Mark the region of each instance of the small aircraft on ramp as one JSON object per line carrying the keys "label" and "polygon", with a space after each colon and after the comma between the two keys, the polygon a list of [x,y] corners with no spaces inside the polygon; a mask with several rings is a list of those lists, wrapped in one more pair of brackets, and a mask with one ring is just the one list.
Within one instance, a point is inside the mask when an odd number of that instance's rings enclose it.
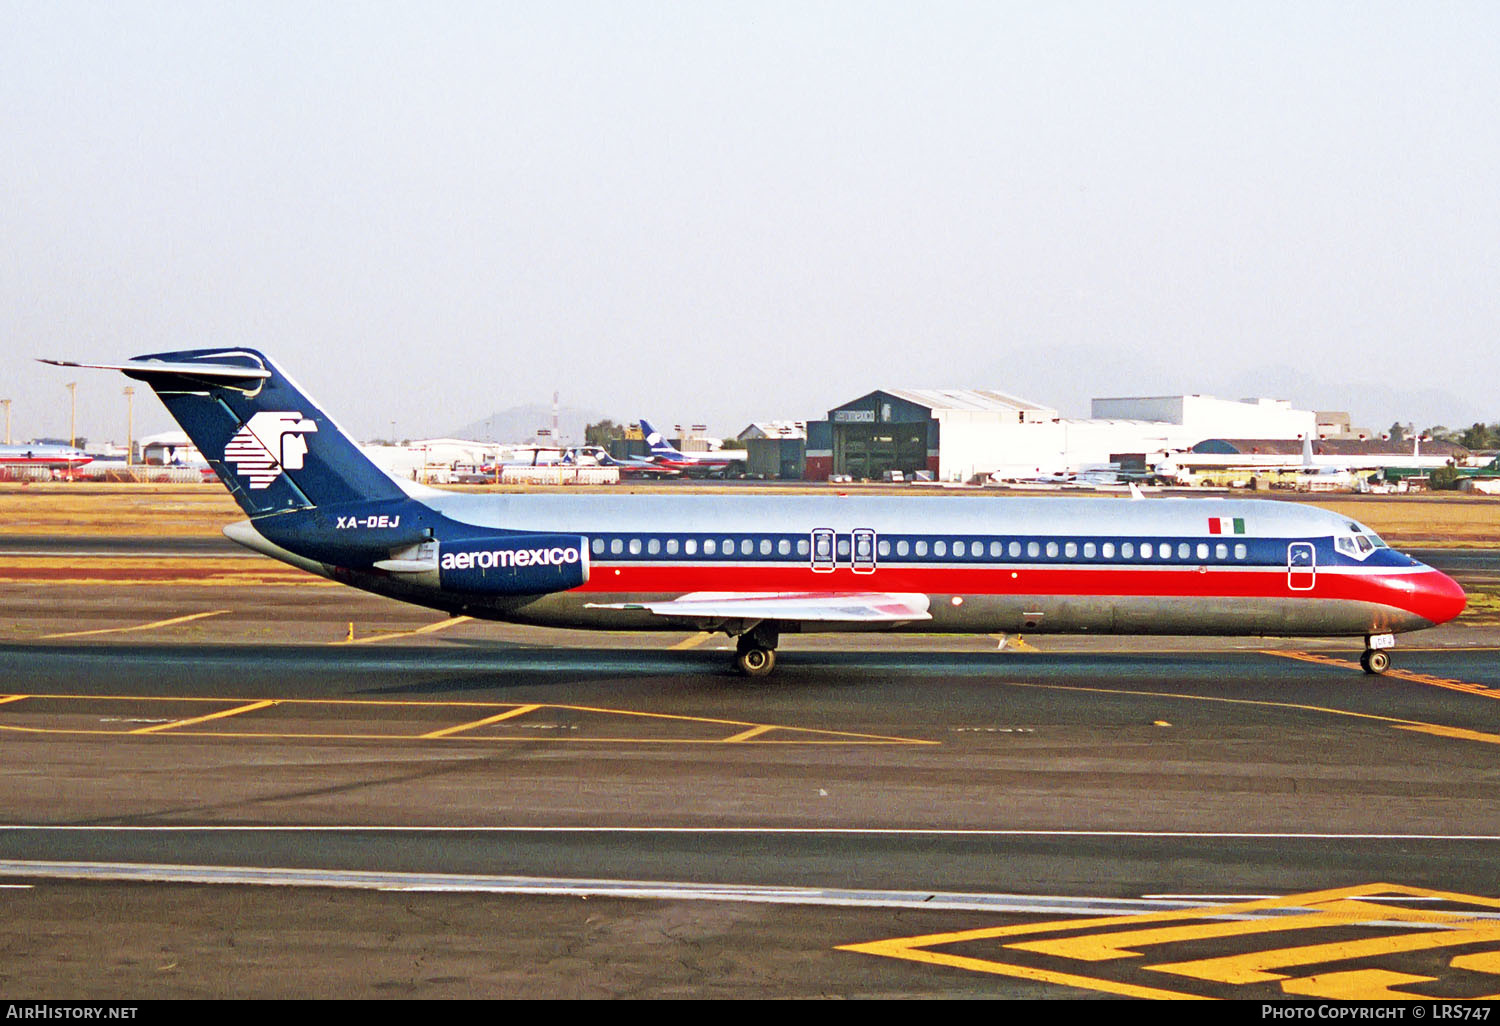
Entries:
{"label": "small aircraft on ramp", "polygon": [[1384,672],[1397,633],[1435,626],[1460,614],[1467,600],[1453,579],[1389,547],[1359,522],[1306,504],[1219,499],[860,497],[829,495],[460,495],[398,480],[380,470],[272,360],[253,349],[225,348],[158,353],[104,366],[151,385],[227,486],[248,518],[225,528],[225,534],[245,547],[338,582],[457,615],[567,628],[722,632],[737,639],[737,666],[749,676],[770,673],[781,633],[830,631],[1015,632],[1362,637],[1366,673]]}

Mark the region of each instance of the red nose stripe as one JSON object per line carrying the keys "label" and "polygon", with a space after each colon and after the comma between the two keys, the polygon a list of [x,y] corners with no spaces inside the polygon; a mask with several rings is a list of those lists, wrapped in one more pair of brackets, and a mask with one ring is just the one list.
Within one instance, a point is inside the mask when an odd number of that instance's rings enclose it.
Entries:
{"label": "red nose stripe", "polygon": [[1390,579],[1390,583],[1402,593],[1394,604],[1436,624],[1444,623],[1458,616],[1467,605],[1466,596],[1461,587],[1451,577],[1436,570],[1424,573]]}

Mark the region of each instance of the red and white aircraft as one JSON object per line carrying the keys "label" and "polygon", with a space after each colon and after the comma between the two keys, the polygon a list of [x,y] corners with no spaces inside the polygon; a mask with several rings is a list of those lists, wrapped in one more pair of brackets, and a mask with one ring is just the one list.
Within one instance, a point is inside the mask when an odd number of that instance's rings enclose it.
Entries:
{"label": "red and white aircraft", "polygon": [[641,420],[639,426],[650,452],[649,458],[658,465],[672,469],[691,477],[721,476],[735,463],[744,464],[745,458],[743,453],[727,454],[723,452],[682,452],[666,441],[665,437],[648,422]]}
{"label": "red and white aircraft", "polygon": [[999,632],[1362,637],[1366,673],[1384,672],[1395,634],[1439,625],[1463,611],[1466,596],[1451,578],[1387,546],[1357,520],[1301,503],[1218,499],[982,498],[972,496],[846,497],[835,495],[455,495],[396,480],[382,472],[263,354],[242,348],[160,353],[111,366],[152,385],[249,517],[224,529],[229,538],[257,551],[342,583],[457,615],[568,628],[721,631],[737,639],[739,669],[752,676],[771,672],[782,633],[837,631]]}
{"label": "red and white aircraft", "polygon": [[37,468],[67,471],[76,469],[92,462],[92,457],[76,448],[53,444],[38,444],[34,445],[10,445],[0,446],[0,468]]}

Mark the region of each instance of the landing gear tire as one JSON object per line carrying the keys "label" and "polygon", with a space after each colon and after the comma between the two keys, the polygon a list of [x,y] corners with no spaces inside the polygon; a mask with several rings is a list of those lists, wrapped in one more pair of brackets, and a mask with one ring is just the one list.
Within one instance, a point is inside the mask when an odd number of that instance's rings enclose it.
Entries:
{"label": "landing gear tire", "polygon": [[1389,667],[1389,655],[1383,650],[1366,649],[1360,657],[1360,666],[1367,675],[1383,675]]}
{"label": "landing gear tire", "polygon": [[762,677],[771,673],[775,665],[775,650],[756,646],[750,646],[740,650],[737,655],[736,664],[739,671],[746,676],[753,677]]}

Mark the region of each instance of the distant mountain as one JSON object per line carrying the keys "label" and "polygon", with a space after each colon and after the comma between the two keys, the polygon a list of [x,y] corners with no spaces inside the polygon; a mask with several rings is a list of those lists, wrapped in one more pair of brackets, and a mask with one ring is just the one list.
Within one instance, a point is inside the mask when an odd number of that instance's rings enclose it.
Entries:
{"label": "distant mountain", "polygon": [[[450,434],[454,437],[484,441],[509,442],[529,442],[537,437],[537,430],[542,428],[551,429],[554,411],[550,405],[531,404],[497,411],[488,417],[454,429]],[[604,419],[604,414],[562,405],[557,413],[561,440],[573,444],[583,444],[585,425]]]}

